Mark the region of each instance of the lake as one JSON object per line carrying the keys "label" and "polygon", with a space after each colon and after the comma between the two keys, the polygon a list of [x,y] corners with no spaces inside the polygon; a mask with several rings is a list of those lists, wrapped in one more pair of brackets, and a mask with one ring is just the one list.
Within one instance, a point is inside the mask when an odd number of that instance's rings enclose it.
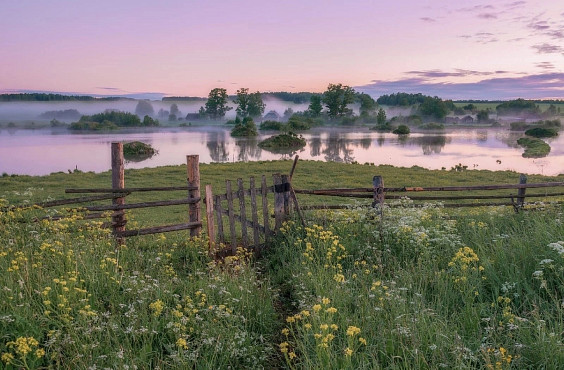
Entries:
{"label": "lake", "polygon": [[517,146],[516,139],[524,134],[511,132],[506,128],[452,128],[440,133],[413,133],[404,139],[390,133],[384,134],[357,127],[353,128],[319,127],[303,134],[307,144],[305,148],[289,153],[273,153],[258,147],[257,143],[275,133],[262,134],[257,138],[231,138],[229,127],[207,126],[195,126],[98,133],[76,133],[63,129],[42,129],[30,130],[1,128],[0,133],[0,173],[35,175],[45,175],[53,172],[75,170],[101,172],[110,169],[110,146],[113,141],[141,141],[151,145],[159,151],[155,157],[138,162],[126,162],[126,168],[139,168],[183,164],[187,154],[199,154],[201,163],[289,159],[297,154],[303,159],[327,161],[383,164],[406,167],[417,166],[432,169],[451,168],[459,163],[471,169],[508,170],[530,174],[556,175],[564,172],[564,136],[546,140],[553,147],[548,157],[537,159],[522,158],[523,149]]}

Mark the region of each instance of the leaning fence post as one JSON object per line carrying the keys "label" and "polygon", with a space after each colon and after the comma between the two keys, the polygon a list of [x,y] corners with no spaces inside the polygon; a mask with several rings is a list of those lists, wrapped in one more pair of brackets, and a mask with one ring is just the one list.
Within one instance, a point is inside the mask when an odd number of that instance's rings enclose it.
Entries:
{"label": "leaning fence post", "polygon": [[290,183],[289,176],[287,175],[283,175],[281,176],[283,189],[284,209],[284,214],[285,218],[287,218],[289,214],[290,198]]}
{"label": "leaning fence post", "polygon": [[215,232],[214,211],[214,207],[212,187],[210,184],[205,186],[205,194],[206,212],[207,228],[207,232],[209,240],[209,251],[211,255],[211,253],[215,247]]}
{"label": "leaning fence post", "polygon": [[384,184],[382,176],[377,175],[373,177],[373,201],[372,206],[378,209],[381,217],[382,217],[383,213],[383,207],[385,195],[384,192]]}
{"label": "leaning fence post", "polygon": [[[112,189],[116,190],[125,188],[124,164],[123,147],[123,143],[119,142],[112,142],[111,147],[112,182]],[[125,238],[119,234],[125,231],[125,223],[126,225],[125,213],[123,209],[115,209],[112,218],[112,222],[113,232],[116,237],[116,242],[118,246],[125,245]],[[113,198],[112,205],[125,205],[125,197]]]}
{"label": "leaning fence post", "polygon": [[[188,194],[189,199],[198,199],[197,202],[189,204],[189,222],[194,223],[202,221],[201,216],[200,183],[199,160],[199,155],[187,155],[187,177],[189,189]],[[193,237],[199,235],[201,230],[201,225],[194,228],[190,229],[190,236]]]}
{"label": "leaning fence post", "polygon": [[[518,189],[517,202],[517,209],[525,207],[524,206],[526,188],[524,187]],[[521,174],[519,184],[522,185],[526,184],[527,180],[527,176],[525,174]]]}

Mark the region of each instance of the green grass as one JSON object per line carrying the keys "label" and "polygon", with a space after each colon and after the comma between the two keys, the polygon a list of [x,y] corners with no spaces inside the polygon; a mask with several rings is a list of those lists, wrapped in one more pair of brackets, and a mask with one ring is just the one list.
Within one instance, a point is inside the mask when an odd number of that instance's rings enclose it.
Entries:
{"label": "green grass", "polygon": [[[510,207],[447,210],[440,207],[406,208],[410,201],[402,200],[383,211],[383,221],[373,209],[354,207],[338,212],[307,212],[308,229],[291,220],[279,232],[262,258],[256,260],[243,252],[219,262],[210,260],[206,237],[189,240],[187,232],[127,239],[127,245],[116,250],[111,236],[96,223],[87,223],[74,216],[62,221],[29,222],[53,211],[38,209],[0,211],[0,362],[6,368],[133,368],[292,368],[296,369],[425,368],[558,368],[564,361],[561,334],[564,330],[564,233],[562,206],[539,203],[516,215]],[[517,183],[519,174],[511,172],[469,171],[460,172],[299,161],[294,179],[296,188],[370,187],[373,174],[383,175],[386,186],[423,186]],[[2,205],[60,198],[65,187],[108,187],[110,173],[55,174],[41,177],[18,176],[0,178]],[[224,191],[224,180],[290,171],[291,161],[201,165],[202,184],[211,183],[217,193]],[[174,186],[185,182],[186,170],[182,165],[126,171],[126,186]],[[178,212],[163,208],[130,215],[135,223],[152,225],[187,219],[185,207],[179,207]],[[562,181],[563,177],[530,176],[528,182]],[[152,200],[152,195],[142,194],[126,201]],[[304,203],[321,201],[299,196]],[[174,198],[187,196],[179,191]]]}

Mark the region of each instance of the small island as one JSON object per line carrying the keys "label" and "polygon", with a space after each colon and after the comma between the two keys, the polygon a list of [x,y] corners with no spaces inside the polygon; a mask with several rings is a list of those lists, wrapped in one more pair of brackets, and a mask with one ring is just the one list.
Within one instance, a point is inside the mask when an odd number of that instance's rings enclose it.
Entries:
{"label": "small island", "polygon": [[306,145],[306,140],[300,135],[298,135],[293,132],[285,133],[273,136],[265,140],[262,141],[257,145],[261,148],[273,151],[293,150],[301,148]]}
{"label": "small island", "polygon": [[138,141],[133,142],[124,143],[123,148],[124,157],[127,161],[134,162],[139,162],[150,158],[159,153],[151,145]]}

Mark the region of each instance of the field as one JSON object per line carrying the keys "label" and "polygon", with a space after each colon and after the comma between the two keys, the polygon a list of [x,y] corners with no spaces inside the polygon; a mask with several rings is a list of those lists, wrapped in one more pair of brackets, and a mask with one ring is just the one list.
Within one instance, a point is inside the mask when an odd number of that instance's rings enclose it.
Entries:
{"label": "field", "polygon": [[[62,221],[28,222],[52,211],[38,209],[0,211],[0,368],[120,368],[200,368],[204,369],[251,368],[330,369],[390,368],[397,369],[430,368],[536,368],[557,369],[564,361],[564,231],[561,205],[540,202],[517,214],[507,207],[448,210],[436,205],[409,209],[409,200],[400,200],[391,208],[385,208],[383,220],[374,210],[353,206],[344,211],[308,213],[308,227],[304,229],[290,219],[260,259],[243,252],[216,262],[208,257],[206,237],[189,240],[184,232],[128,239],[125,247],[115,249],[110,233],[73,215]],[[382,175],[387,186],[403,186],[516,183],[519,175],[511,172],[465,171],[461,172],[315,162],[299,162],[293,185],[298,188],[370,186],[372,175]],[[43,177],[14,176],[0,178],[1,205],[61,198],[65,187],[108,187],[110,173],[61,173]],[[202,184],[211,183],[218,192],[224,190],[223,180],[289,171],[291,161],[201,165]],[[182,166],[126,171],[126,186],[168,186],[184,184],[186,173]],[[171,212],[166,208],[132,215],[138,224],[177,222],[187,216],[184,207]],[[529,182],[562,181],[563,177],[529,176]],[[320,201],[299,197],[304,204]]]}

